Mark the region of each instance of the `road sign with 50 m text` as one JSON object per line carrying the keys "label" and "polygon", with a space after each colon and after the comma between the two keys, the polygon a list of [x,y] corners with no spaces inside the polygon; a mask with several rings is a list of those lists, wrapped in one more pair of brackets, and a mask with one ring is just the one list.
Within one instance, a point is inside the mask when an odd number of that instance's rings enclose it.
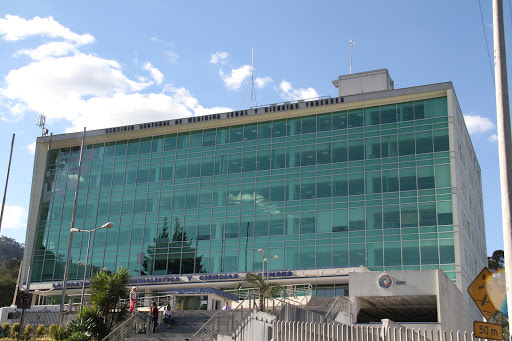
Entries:
{"label": "road sign with 50 m text", "polygon": [[488,323],[478,321],[474,321],[474,333],[475,337],[485,339],[503,340],[503,330],[502,326],[498,324]]}

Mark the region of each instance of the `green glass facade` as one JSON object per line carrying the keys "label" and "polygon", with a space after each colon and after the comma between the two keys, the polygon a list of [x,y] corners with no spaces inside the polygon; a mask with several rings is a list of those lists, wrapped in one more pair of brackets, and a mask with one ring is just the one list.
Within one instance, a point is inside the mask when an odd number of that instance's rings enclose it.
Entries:
{"label": "green glass facade", "polygon": [[[93,236],[90,259],[93,269],[128,267],[133,277],[138,275],[137,254],[144,251],[145,259],[141,275],[153,275],[261,271],[263,261],[258,249],[280,257],[269,262],[270,270],[288,270],[356,266],[363,265],[372,270],[408,270],[442,268],[450,278],[455,279],[455,265],[447,97],[431,99],[267,121],[89,145],[85,147],[79,187],[75,228],[91,229],[111,220],[115,227],[96,231]],[[51,149],[46,175],[33,264],[32,282],[62,280],[68,246],[80,151],[78,147]],[[71,264],[85,260],[88,233],[74,234],[72,243]],[[69,279],[82,279],[83,267],[71,266]]]}

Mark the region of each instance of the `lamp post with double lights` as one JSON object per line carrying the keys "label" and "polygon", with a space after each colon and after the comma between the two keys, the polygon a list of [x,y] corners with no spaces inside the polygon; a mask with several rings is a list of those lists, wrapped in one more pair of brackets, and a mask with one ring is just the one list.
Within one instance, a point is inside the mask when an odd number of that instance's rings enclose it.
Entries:
{"label": "lamp post with double lights", "polygon": [[88,243],[86,256],[86,260],[85,264],[79,261],[79,265],[84,265],[84,276],[82,285],[81,300],[80,306],[83,307],[84,303],[85,287],[85,283],[86,279],[88,262],[90,247],[91,236],[93,232],[100,229],[113,227],[113,223],[112,222],[108,222],[103,225],[94,229],[90,230],[82,230],[77,228],[73,228],[69,230],[73,234],[81,232],[89,234],[88,239]]}
{"label": "lamp post with double lights", "polygon": [[[265,253],[263,249],[258,249],[258,253],[262,254],[263,256],[263,265],[262,274],[264,281],[265,279],[265,263],[267,263],[267,282],[269,279],[269,275],[268,277],[269,269],[269,264],[268,257]],[[275,255],[271,257],[272,259],[277,260],[279,257],[276,255]]]}

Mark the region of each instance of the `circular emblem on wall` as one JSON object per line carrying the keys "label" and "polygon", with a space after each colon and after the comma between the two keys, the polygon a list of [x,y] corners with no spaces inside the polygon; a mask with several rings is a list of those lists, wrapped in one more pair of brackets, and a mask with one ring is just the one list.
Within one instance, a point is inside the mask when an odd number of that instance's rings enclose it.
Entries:
{"label": "circular emblem on wall", "polygon": [[388,275],[381,275],[378,279],[378,283],[381,288],[387,289],[391,286],[393,282],[392,278]]}

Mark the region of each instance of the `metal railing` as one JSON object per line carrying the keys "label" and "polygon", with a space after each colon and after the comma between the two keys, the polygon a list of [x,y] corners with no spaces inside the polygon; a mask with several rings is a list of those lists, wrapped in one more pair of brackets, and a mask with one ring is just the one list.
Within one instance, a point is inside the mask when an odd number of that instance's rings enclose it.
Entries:
{"label": "metal railing", "polygon": [[[253,290],[246,294],[246,295],[242,301],[231,311],[220,311],[214,314],[190,339],[190,341],[195,340],[212,340],[219,334],[228,335],[232,334],[238,327],[245,325],[250,318],[250,316],[256,305],[255,299],[259,297],[257,290]],[[247,304],[248,303],[249,307],[244,308]]]}
{"label": "metal railing", "polygon": [[349,313],[351,312],[351,304],[350,300],[346,297],[342,296],[337,296],[336,299],[330,307],[326,315],[326,317],[330,319],[335,320],[339,313],[343,311]]}
{"label": "metal railing", "polygon": [[[171,292],[163,295],[145,296],[139,296],[136,303],[136,309],[147,307],[148,308],[151,306],[152,302],[156,302],[159,309],[166,306],[167,304],[171,304],[172,311],[176,310],[176,302],[175,298],[178,292]],[[130,305],[130,299],[119,300],[121,304]]]}
{"label": "metal railing", "polygon": [[120,341],[125,339],[135,334],[148,334],[152,327],[152,323],[151,318],[148,314],[137,312],[125,321],[104,338],[103,337],[102,341]]}

